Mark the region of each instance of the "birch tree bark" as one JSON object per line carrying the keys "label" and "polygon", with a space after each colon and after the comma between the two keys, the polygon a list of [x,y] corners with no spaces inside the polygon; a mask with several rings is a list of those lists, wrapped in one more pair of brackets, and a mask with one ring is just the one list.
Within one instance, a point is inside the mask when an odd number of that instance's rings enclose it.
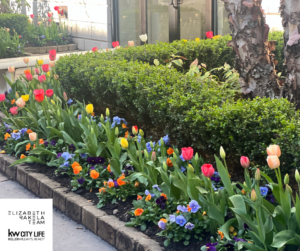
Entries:
{"label": "birch tree bark", "polygon": [[228,13],[228,18],[232,35],[232,41],[227,45],[232,47],[236,54],[236,63],[235,67],[238,71],[240,75],[240,81],[241,91],[248,97],[253,98],[257,96],[263,97],[264,96],[275,98],[280,97],[280,88],[278,79],[275,70],[275,63],[273,51],[275,50],[275,41],[268,41],[269,26],[266,23],[264,14],[261,5],[262,0],[221,0],[225,3],[225,8]]}
{"label": "birch tree bark", "polygon": [[285,63],[287,67],[287,75],[285,84],[283,92],[283,96],[287,98],[290,101],[295,103],[298,109],[300,105],[300,0],[281,0],[280,10],[282,19],[282,24],[284,28],[285,59]]}

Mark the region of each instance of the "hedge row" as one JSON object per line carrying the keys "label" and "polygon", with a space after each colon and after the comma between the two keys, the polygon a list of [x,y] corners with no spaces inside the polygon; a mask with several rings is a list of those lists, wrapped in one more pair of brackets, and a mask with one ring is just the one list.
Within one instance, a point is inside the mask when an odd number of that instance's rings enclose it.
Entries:
{"label": "hedge row", "polygon": [[0,17],[0,27],[5,27],[10,29],[10,34],[13,35],[14,35],[14,30],[15,30],[17,34],[22,35],[26,32],[26,29],[28,25],[28,18],[26,15],[18,14],[1,14]]}
{"label": "hedge row", "polygon": [[[84,99],[100,106],[105,102],[114,106],[125,107],[131,111],[137,120],[163,129],[181,146],[191,145],[208,153],[215,153],[222,145],[235,162],[241,155],[245,155],[261,164],[265,164],[265,150],[267,145],[278,139],[280,135],[287,134],[290,142],[292,142],[292,135],[288,132],[293,124],[298,129],[298,119],[295,115],[295,111],[291,104],[285,99],[275,100],[266,99],[244,100],[236,100],[236,93],[225,84],[221,85],[209,78],[200,80],[183,74],[174,69],[169,69],[163,65],[156,67],[140,62],[121,59],[109,53],[88,53],[84,55],[73,55],[61,58],[57,63],[55,69],[60,77],[61,83],[71,96],[80,100]],[[284,157],[284,167],[300,163],[293,155]]]}

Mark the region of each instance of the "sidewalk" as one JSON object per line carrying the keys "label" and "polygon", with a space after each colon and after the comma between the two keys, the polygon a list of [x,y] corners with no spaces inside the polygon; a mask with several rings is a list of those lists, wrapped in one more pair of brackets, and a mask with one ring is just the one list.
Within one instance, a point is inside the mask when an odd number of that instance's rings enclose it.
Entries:
{"label": "sidewalk", "polygon": [[[53,251],[117,251],[116,249],[88,230],[83,226],[75,222],[59,211],[53,208]],[[0,173],[0,207],[1,205],[1,198],[10,198],[39,199],[30,192],[24,188],[16,182],[10,180]]]}

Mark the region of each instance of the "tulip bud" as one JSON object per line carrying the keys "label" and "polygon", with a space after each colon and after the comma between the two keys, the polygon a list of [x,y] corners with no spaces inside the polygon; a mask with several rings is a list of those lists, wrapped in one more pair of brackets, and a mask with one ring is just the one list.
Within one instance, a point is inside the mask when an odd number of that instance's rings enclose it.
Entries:
{"label": "tulip bud", "polygon": [[249,157],[241,156],[240,161],[241,166],[244,168],[248,168],[250,166],[250,162],[248,158]]}
{"label": "tulip bud", "polygon": [[259,168],[257,168],[255,175],[255,179],[256,181],[260,181],[261,179],[261,174]]}
{"label": "tulip bud", "polygon": [[147,150],[145,148],[144,153],[144,155],[147,160],[149,157]]}
{"label": "tulip bud", "polygon": [[13,66],[9,66],[8,69],[9,74],[10,73],[14,73],[15,71],[15,67]]}
{"label": "tulip bud", "polygon": [[105,122],[103,114],[101,114],[100,119],[100,120],[103,124]]}
{"label": "tulip bud", "polygon": [[107,117],[111,115],[110,114],[109,108],[106,108],[106,115]]}
{"label": "tulip bud", "polygon": [[152,149],[154,146],[152,141],[150,141],[150,145]]}
{"label": "tulip bud", "polygon": [[284,183],[285,185],[289,184],[289,176],[287,173],[284,178]]}
{"label": "tulip bud", "polygon": [[296,170],[295,174],[295,178],[297,183],[300,183],[300,175],[298,170]]}
{"label": "tulip bud", "polygon": [[198,153],[196,153],[195,156],[195,160],[198,161],[199,157]]}
{"label": "tulip bud", "polygon": [[192,165],[188,164],[187,169],[189,172],[194,173],[194,169]]}
{"label": "tulip bud", "polygon": [[156,160],[156,154],[154,150],[152,153],[151,159],[154,163]]}
{"label": "tulip bud", "polygon": [[115,129],[115,135],[117,138],[119,134],[119,130],[117,126]]}
{"label": "tulip bud", "polygon": [[286,190],[291,196],[293,192],[291,188],[287,183],[286,186]]}
{"label": "tulip bud", "polygon": [[226,154],[222,146],[220,148],[220,155],[222,159],[225,159],[226,158]]}
{"label": "tulip bud", "polygon": [[161,146],[164,146],[164,142],[162,137],[160,140],[161,144]]}
{"label": "tulip bud", "polygon": [[59,76],[55,74],[54,76],[55,80],[58,80],[59,78]]}
{"label": "tulip bud", "polygon": [[49,66],[53,68],[54,66],[55,68],[55,62],[54,61],[50,61],[49,64]]}
{"label": "tulip bud", "polygon": [[255,202],[257,199],[257,195],[254,189],[253,189],[251,193],[251,200]]}
{"label": "tulip bud", "polygon": [[18,97],[19,99],[19,95],[17,91],[15,95],[17,99]]}
{"label": "tulip bud", "polygon": [[68,98],[66,93],[64,91],[63,94],[63,99],[66,101],[68,101]]}
{"label": "tulip bud", "polygon": [[177,156],[175,152],[173,154],[173,158],[176,162],[177,159]]}
{"label": "tulip bud", "polygon": [[51,104],[54,105],[55,105],[55,101],[53,100],[51,100]]}
{"label": "tulip bud", "polygon": [[140,136],[144,137],[144,133],[142,129],[140,129],[139,132]]}
{"label": "tulip bud", "polygon": [[163,164],[163,168],[166,172],[168,168],[167,169],[167,165],[164,161]]}
{"label": "tulip bud", "polygon": [[29,58],[24,58],[23,61],[26,65],[27,64],[29,63]]}

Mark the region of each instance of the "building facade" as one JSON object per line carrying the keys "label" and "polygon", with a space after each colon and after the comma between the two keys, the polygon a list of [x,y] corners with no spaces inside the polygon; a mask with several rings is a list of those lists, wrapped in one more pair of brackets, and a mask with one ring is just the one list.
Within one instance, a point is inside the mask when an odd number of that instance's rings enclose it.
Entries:
{"label": "building facade", "polygon": [[140,44],[139,34],[148,34],[148,43],[165,42],[171,42],[178,39],[193,39],[197,38],[204,39],[207,31],[213,31],[215,35],[222,35],[230,33],[226,12],[224,8],[224,3],[220,0],[48,0],[28,1],[31,6],[28,8],[23,7],[21,12],[28,15],[35,14],[35,23],[39,19],[46,18],[49,11],[54,12],[54,20],[58,20],[58,15],[54,10],[54,6],[58,6],[64,10],[64,14],[61,18],[68,28],[80,50],[89,50],[94,47],[103,48],[111,48],[112,41],[119,41],[121,46],[126,46],[128,41],[134,41],[136,45]]}

